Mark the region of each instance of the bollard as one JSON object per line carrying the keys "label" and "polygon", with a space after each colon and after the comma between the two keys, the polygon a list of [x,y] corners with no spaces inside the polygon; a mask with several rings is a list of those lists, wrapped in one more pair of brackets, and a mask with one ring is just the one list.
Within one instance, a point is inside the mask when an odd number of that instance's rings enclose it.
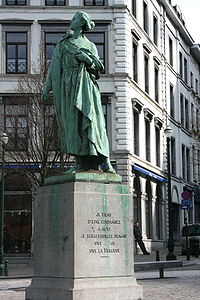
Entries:
{"label": "bollard", "polygon": [[160,261],[160,256],[159,251],[156,251],[156,261]]}
{"label": "bollard", "polygon": [[5,276],[8,276],[8,260],[5,260]]}

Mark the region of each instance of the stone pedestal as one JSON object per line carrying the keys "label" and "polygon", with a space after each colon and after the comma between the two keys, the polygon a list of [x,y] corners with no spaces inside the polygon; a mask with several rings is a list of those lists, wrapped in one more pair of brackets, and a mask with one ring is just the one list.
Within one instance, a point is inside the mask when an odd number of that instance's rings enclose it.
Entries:
{"label": "stone pedestal", "polygon": [[129,194],[126,186],[116,183],[80,182],[67,182],[69,183],[55,184],[43,187],[39,189],[35,202],[34,215],[35,215],[34,244],[34,277],[31,284],[26,290],[26,300],[137,300],[142,299],[142,288],[136,283],[133,270],[133,215],[132,200]]}

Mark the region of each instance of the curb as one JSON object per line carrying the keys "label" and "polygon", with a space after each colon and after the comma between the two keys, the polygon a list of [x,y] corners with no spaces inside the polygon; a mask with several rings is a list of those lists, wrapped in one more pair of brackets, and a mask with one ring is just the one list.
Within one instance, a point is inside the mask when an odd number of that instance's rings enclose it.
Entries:
{"label": "curb", "polygon": [[32,279],[33,277],[33,275],[17,275],[15,276],[0,276],[0,279],[6,279],[4,280],[9,279]]}

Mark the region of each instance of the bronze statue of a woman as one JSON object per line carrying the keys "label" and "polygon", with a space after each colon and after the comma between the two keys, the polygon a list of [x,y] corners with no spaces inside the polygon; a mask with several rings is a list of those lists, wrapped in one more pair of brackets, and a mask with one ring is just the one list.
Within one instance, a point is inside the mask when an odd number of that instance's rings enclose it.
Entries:
{"label": "bronze statue of a woman", "polygon": [[109,156],[109,147],[104,117],[101,105],[101,100],[99,88],[96,81],[100,76],[100,74],[103,70],[103,66],[99,58],[95,44],[90,41],[85,37],[84,32],[94,28],[94,24],[89,15],[83,12],[77,12],[74,16],[70,24],[70,28],[74,34],[65,34],[62,38],[56,45],[50,66],[48,72],[46,84],[42,96],[43,101],[48,100],[48,93],[52,91],[59,127],[62,152],[75,156],[76,160],[74,167],[66,172],[72,172],[85,171],[91,169],[98,170],[100,164],[103,164],[103,171],[111,173],[116,173],[110,163]]}

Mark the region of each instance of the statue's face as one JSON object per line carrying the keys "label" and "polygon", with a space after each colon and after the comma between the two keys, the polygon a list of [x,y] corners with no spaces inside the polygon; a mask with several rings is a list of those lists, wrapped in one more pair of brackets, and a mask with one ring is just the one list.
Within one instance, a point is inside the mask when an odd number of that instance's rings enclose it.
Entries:
{"label": "statue's face", "polygon": [[73,29],[73,31],[80,28],[80,26],[81,28],[83,24],[82,23],[80,19],[80,16],[77,14],[76,13],[70,23],[70,26],[69,26],[72,31]]}

